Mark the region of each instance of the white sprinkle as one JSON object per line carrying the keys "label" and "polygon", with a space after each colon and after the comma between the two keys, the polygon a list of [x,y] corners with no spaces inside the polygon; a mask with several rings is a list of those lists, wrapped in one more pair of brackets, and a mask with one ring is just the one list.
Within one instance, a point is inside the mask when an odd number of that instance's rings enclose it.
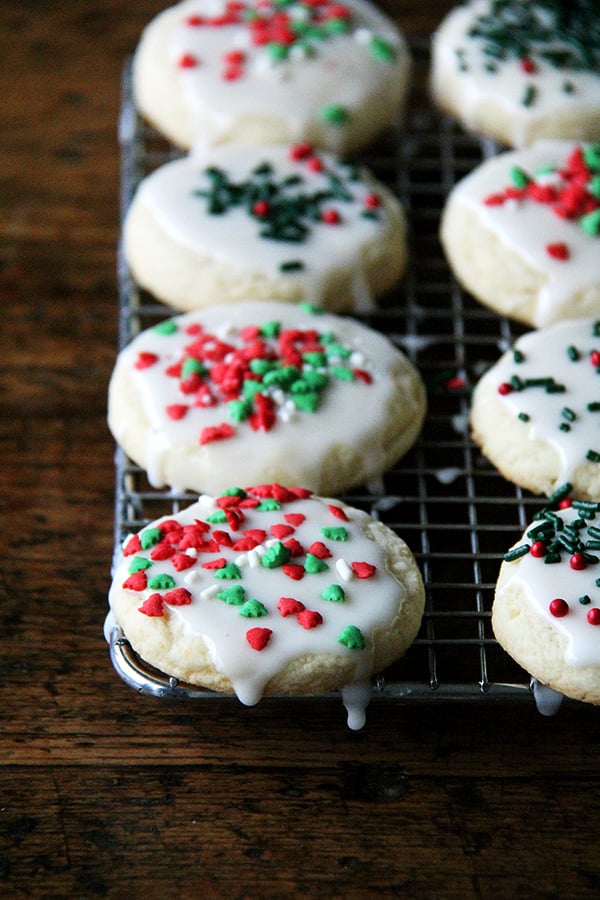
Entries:
{"label": "white sprinkle", "polygon": [[211,599],[217,595],[220,589],[220,585],[216,584],[211,585],[200,593],[200,597],[205,600]]}
{"label": "white sprinkle", "polygon": [[192,585],[196,583],[201,580],[202,574],[197,570],[192,570],[185,575],[183,579],[186,584]]}
{"label": "white sprinkle", "polygon": [[344,559],[340,558],[335,563],[336,570],[343,581],[348,582],[354,578],[354,574],[351,568]]}

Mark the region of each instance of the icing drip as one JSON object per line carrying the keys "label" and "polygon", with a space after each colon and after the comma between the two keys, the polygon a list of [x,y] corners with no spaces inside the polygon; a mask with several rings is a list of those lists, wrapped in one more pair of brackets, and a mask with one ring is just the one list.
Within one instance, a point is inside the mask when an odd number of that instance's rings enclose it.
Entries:
{"label": "icing drip", "polygon": [[600,330],[593,320],[579,319],[558,323],[538,332],[531,332],[520,338],[515,344],[483,378],[481,383],[492,381],[502,403],[510,409],[514,416],[524,422],[532,439],[542,439],[551,443],[559,454],[561,467],[558,482],[571,481],[575,470],[584,463],[596,462],[596,453],[600,451]]}
{"label": "icing drip", "polygon": [[533,678],[531,685],[536,706],[540,714],[547,717],[554,716],[559,710],[564,698],[564,695],[542,684]]}

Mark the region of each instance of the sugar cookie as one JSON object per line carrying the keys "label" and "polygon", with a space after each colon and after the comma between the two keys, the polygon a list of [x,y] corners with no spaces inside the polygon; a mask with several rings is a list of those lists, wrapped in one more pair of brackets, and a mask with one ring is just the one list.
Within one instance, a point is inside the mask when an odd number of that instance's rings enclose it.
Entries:
{"label": "sugar cookie", "polygon": [[600,314],[600,145],[558,141],[541,141],[532,148],[500,154],[484,162],[455,186],[448,197],[443,213],[440,233],[445,254],[458,280],[480,301],[498,312],[538,328],[561,319]]}
{"label": "sugar cookie", "polygon": [[542,138],[565,138],[600,141],[600,28],[597,0],[473,0],[452,10],[441,24],[432,41],[432,92],[437,103],[456,116],[466,129],[486,134],[510,146],[525,147]]}
{"label": "sugar cookie", "polygon": [[425,388],[414,366],[386,337],[353,319],[324,314],[302,306],[264,301],[240,303],[228,308],[216,307],[176,317],[140,334],[120,353],[109,387],[109,424],[115,438],[132,459],[147,470],[150,483],[215,494],[236,480],[243,485],[267,481],[301,484],[320,493],[333,494],[376,478],[405,453],[417,438],[425,413]]}
{"label": "sugar cookie", "polygon": [[471,420],[474,440],[481,446],[483,452],[506,478],[536,493],[549,495],[563,482],[572,482],[574,496],[593,500],[600,499],[600,322],[587,319],[565,321],[521,337],[485,374],[476,386],[472,397]]}
{"label": "sugar cookie", "polygon": [[493,604],[492,625],[497,640],[524,669],[545,685],[567,696],[596,704],[600,704],[600,593],[599,589],[600,503],[572,503],[566,498],[557,511],[547,507],[526,530],[521,540],[506,555],[501,567]]}
{"label": "sugar cookie", "polygon": [[163,11],[144,30],[134,59],[133,80],[135,102],[142,114],[176,145],[186,149],[198,143],[275,143],[309,141],[337,153],[353,153],[369,144],[379,133],[397,120],[403,105],[409,79],[410,57],[406,42],[392,21],[374,6],[362,0],[281,3],[269,0],[188,0]]}
{"label": "sugar cookie", "polygon": [[209,149],[161,166],[142,182],[124,219],[124,255],[137,282],[164,302],[183,311],[247,298],[313,302],[333,311],[370,308],[374,297],[389,289],[403,273],[406,262],[405,220],[399,200],[363,168],[340,162],[330,154],[318,152],[309,144],[262,147],[231,145]]}
{"label": "sugar cookie", "polygon": [[339,689],[350,712],[350,727],[363,725],[369,677],[403,655],[417,634],[424,608],[424,588],[417,565],[407,545],[389,528],[361,511],[332,500],[311,496],[309,491],[272,484],[247,489],[231,489],[215,499],[206,495],[176,515],[159,519],[128,539],[115,572],[109,598],[113,614],[136,651],[146,662],[186,682],[228,693],[235,692],[243,704],[254,705],[264,694],[312,694]]}

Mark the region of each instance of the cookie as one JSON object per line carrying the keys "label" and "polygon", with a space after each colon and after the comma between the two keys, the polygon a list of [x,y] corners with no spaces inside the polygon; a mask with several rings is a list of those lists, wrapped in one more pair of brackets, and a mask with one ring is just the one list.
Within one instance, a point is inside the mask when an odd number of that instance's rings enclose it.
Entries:
{"label": "cookie", "polygon": [[425,413],[425,391],[420,376],[406,357],[384,336],[353,319],[334,316],[297,305],[250,301],[225,308],[217,307],[176,317],[138,335],[119,355],[109,387],[108,422],[115,438],[134,461],[147,470],[151,484],[216,494],[236,480],[243,485],[268,481],[301,484],[319,493],[334,494],[378,477],[408,450],[418,436]]}
{"label": "cookie", "polygon": [[189,0],[163,11],[145,28],[133,61],[134,100],[141,114],[178,147],[188,149],[196,144],[312,142],[323,148],[346,154],[361,150],[400,117],[409,81],[410,56],[407,44],[393,22],[372,5],[362,0],[280,3],[275,0],[250,0],[232,3],[220,0]]}
{"label": "cookie", "polygon": [[424,587],[413,554],[399,536],[364,512],[333,500],[312,496],[308,490],[271,484],[245,489],[232,488],[216,498],[205,495],[177,515],[159,519],[125,542],[109,596],[112,614],[139,655],[156,668],[188,683],[236,695],[246,705],[254,705],[265,694],[312,694],[340,689],[351,714],[350,727],[361,726],[370,693],[368,679],[403,655],[417,634],[424,608]]}
{"label": "cookie", "polygon": [[492,611],[492,625],[497,640],[520,665],[543,684],[564,695],[595,704],[600,703],[600,595],[598,586],[600,574],[599,540],[600,504],[571,502],[566,498],[557,510],[545,509],[526,530],[521,540],[506,554],[500,570]]}
{"label": "cookie", "polygon": [[553,2],[510,0],[472,0],[451,10],[433,37],[431,82],[433,97],[442,108],[454,115],[467,130],[485,134],[511,147],[525,147],[542,138],[567,138],[589,141],[600,141],[600,29],[597,0],[560,0]]}
{"label": "cookie", "polygon": [[454,187],[447,199],[442,217],[440,235],[446,257],[459,282],[477,299],[497,312],[534,327],[541,327],[566,318],[600,314],[600,145],[558,141],[541,141],[530,149],[503,153],[484,162]]}
{"label": "cookie", "polygon": [[488,370],[477,384],[472,397],[471,422],[473,437],[485,454],[506,478],[534,492],[548,496],[562,483],[571,482],[574,496],[595,501],[600,498],[600,321],[588,319],[567,320],[525,335]]}
{"label": "cookie", "polygon": [[306,144],[263,147],[232,145],[200,151],[162,166],[141,182],[125,217],[123,233],[124,255],[137,282],[167,304],[184,311],[248,298],[314,302],[334,311],[370,308],[374,297],[388,290],[402,275],[406,264],[405,220],[399,200],[364,169],[341,161]]}

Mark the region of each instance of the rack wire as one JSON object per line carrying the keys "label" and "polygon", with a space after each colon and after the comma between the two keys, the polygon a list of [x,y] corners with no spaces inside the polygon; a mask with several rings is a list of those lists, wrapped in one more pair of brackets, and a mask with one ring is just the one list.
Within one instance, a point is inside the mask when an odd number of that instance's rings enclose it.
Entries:
{"label": "rack wire", "polygon": [[[501,149],[492,142],[465,134],[454,121],[432,107],[427,93],[428,42],[412,42],[415,87],[401,128],[360,160],[402,200],[408,221],[410,262],[404,281],[371,312],[357,315],[364,323],[385,333],[417,366],[428,388],[428,415],[417,446],[376,484],[346,493],[342,499],[371,513],[401,535],[413,552],[424,576],[427,600],[421,631],[405,657],[374,680],[373,695],[386,701],[528,701],[535,695],[528,675],[513,662],[494,640],[490,622],[494,588],[503,552],[516,540],[542,502],[507,482],[482,457],[470,439],[467,422],[470,391],[482,372],[524,331],[521,327],[479,305],[455,283],[437,241],[440,215],[450,188],[484,159]],[[160,515],[171,514],[194,501],[196,495],[152,489],[144,472],[117,449],[116,457],[115,554],[126,536]],[[129,68],[124,72],[120,139],[122,151],[121,206],[123,215],[142,176],[179,154],[136,116],[132,102]],[[109,634],[112,662],[123,679],[138,691],[164,697],[209,698],[217,695],[179,682],[147,666],[136,655],[117,626]],[[119,347],[125,346],[137,332],[174,313],[135,285],[121,256],[119,260],[120,310]]]}

